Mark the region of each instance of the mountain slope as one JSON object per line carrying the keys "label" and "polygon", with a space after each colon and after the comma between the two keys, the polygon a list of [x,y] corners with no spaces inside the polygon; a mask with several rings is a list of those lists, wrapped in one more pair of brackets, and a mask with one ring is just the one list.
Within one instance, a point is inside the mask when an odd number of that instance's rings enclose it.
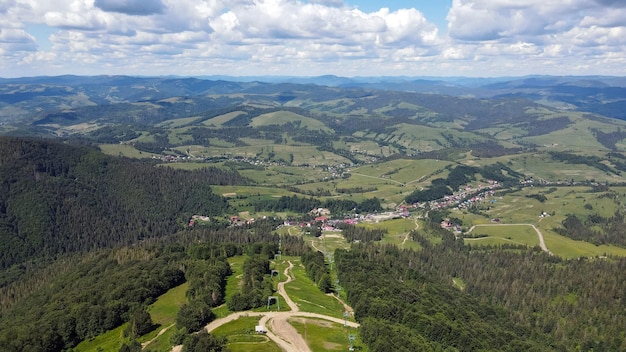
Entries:
{"label": "mountain slope", "polygon": [[210,184],[245,183],[244,179],[236,174],[211,169],[195,172],[159,168],[150,163],[144,163],[106,156],[94,149],[45,140],[21,139],[0,137],[0,268],[5,268],[32,258],[53,257],[59,253],[83,251],[123,244],[130,244],[145,238],[156,237],[172,233],[184,226],[192,214],[201,214],[212,216],[223,214],[227,207],[225,200],[211,191]]}

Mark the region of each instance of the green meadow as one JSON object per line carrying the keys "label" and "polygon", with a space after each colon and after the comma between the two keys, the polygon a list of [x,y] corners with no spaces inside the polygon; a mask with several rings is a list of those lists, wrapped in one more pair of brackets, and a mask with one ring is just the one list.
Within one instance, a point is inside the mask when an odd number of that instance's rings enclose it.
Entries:
{"label": "green meadow", "polygon": [[301,311],[317,313],[332,316],[338,318],[342,318],[343,306],[334,298],[321,292],[313,281],[307,276],[304,268],[298,260],[293,262],[295,267],[291,270],[296,280],[284,285],[289,296],[298,306]]}
{"label": "green meadow", "polygon": [[313,352],[334,351],[347,351],[350,345],[349,335],[354,335],[355,339],[352,346],[359,346],[361,351],[368,351],[367,347],[363,345],[357,336],[357,329],[346,327],[340,324],[319,319],[293,317],[288,320],[291,325],[295,327],[298,332],[305,340]]}
{"label": "green meadow", "polygon": [[295,123],[310,130],[320,130],[327,133],[331,133],[333,131],[324,125],[321,121],[307,117],[288,111],[278,111],[273,113],[264,114],[254,118],[250,124],[250,126],[254,127],[274,125],[283,125],[289,123]]}
{"label": "green meadow", "polygon": [[114,156],[120,156],[139,159],[144,158],[151,158],[159,155],[146,152],[139,151],[132,146],[127,144],[100,144],[99,146],[101,151],[106,154]]}
{"label": "green meadow", "polygon": [[258,325],[259,317],[240,317],[238,319],[223,325],[210,332],[217,336],[225,336],[227,339],[227,346],[231,352],[244,352],[249,351],[272,352],[280,352],[281,350],[278,345],[272,341],[265,335],[255,333],[255,326]]}

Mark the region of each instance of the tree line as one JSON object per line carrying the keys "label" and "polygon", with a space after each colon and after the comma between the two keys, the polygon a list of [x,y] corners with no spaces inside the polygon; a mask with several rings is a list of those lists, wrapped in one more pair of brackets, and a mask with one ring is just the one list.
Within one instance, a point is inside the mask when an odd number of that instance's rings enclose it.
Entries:
{"label": "tree line", "polygon": [[[438,311],[443,315],[437,324],[443,324],[452,336],[447,337],[446,343],[462,352],[477,344],[482,344],[484,350],[579,351],[617,351],[626,349],[626,335],[622,328],[626,323],[626,315],[622,313],[626,281],[621,279],[626,263],[624,258],[589,259],[585,258],[567,260],[545,254],[538,248],[530,249],[518,246],[476,247],[465,245],[435,223],[430,223],[418,231],[412,231],[411,236],[423,247],[419,252],[369,244],[353,245],[349,254],[335,253],[342,284],[348,291],[348,297],[359,319],[373,318],[385,332],[401,331],[419,321],[428,323],[415,326],[414,336],[422,336],[430,343],[442,343],[441,336],[431,331],[434,321],[419,315],[403,320],[405,309],[396,307],[402,303],[388,300],[397,292],[408,301],[411,291],[404,286],[415,284],[424,290],[434,282],[445,302],[436,302],[423,293],[416,294],[418,305],[425,301],[430,308],[427,315],[434,319]],[[463,327],[460,322],[471,316],[480,320],[471,324],[473,328]],[[340,265],[343,255],[359,257],[345,266]],[[461,291],[452,286],[453,279],[464,281],[465,285]],[[507,338],[508,344],[498,340],[498,336],[508,336],[508,331],[519,338]],[[473,337],[460,345],[458,339],[467,334]],[[427,238],[440,237],[441,243],[435,245]],[[476,307],[477,312],[471,313],[466,310],[469,306]],[[462,303],[456,299],[469,299],[472,303]],[[439,310],[447,305],[454,311]],[[492,337],[483,335],[492,330]],[[385,320],[394,324],[382,324]],[[352,269],[359,264],[361,269]]]}
{"label": "tree line", "polygon": [[254,205],[255,211],[268,211],[277,212],[290,211],[303,214],[319,208],[325,208],[329,209],[331,213],[337,215],[345,213],[367,213],[381,211],[382,207],[379,199],[375,197],[366,199],[359,203],[351,200],[330,199],[324,200],[313,198],[302,198],[294,195],[292,196],[282,196],[277,199],[264,199],[257,201]]}
{"label": "tree line", "polygon": [[325,263],[323,252],[309,250],[301,255],[301,261],[305,268],[305,272],[322,292],[329,293],[333,291],[332,282],[330,278],[330,273]]}
{"label": "tree line", "polygon": [[349,224],[340,224],[338,227],[342,230],[342,234],[345,239],[349,242],[365,242],[378,241],[382,240],[383,236],[388,232],[386,229],[369,229],[361,226],[357,226]]}
{"label": "tree line", "polygon": [[53,258],[61,253],[80,252],[132,243],[152,237],[159,237],[176,232],[187,224],[189,217],[195,213],[210,216],[222,215],[228,211],[228,202],[222,197],[212,192],[211,184],[245,184],[247,180],[233,171],[225,171],[215,168],[209,168],[193,172],[156,167],[153,163],[110,157],[89,146],[81,146],[47,140],[0,137],[0,233],[4,239],[0,244],[0,268],[4,269],[32,258]]}

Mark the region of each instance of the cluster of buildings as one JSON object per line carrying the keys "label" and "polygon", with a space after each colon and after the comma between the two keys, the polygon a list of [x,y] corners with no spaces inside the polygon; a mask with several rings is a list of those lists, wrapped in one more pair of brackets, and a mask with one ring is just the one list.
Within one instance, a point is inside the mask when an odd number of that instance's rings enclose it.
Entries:
{"label": "cluster of buildings", "polygon": [[329,210],[324,208],[315,209],[311,212],[317,215],[312,221],[305,222],[289,221],[285,221],[283,225],[286,226],[298,226],[302,228],[308,228],[319,225],[323,231],[341,231],[337,228],[342,224],[356,225],[363,222],[375,222],[375,223],[386,220],[409,217],[410,214],[406,206],[401,206],[395,211],[386,212],[371,214],[356,214],[350,218],[338,219],[333,219],[329,216],[331,215]]}
{"label": "cluster of buildings", "polygon": [[[428,202],[429,209],[441,209],[455,207],[461,209],[469,207],[474,204],[482,202],[493,197],[495,193],[501,186],[497,181],[490,180],[487,185],[479,185],[475,187],[471,185],[467,185],[462,187],[451,195],[443,197],[444,198]],[[489,201],[495,202],[495,198]]]}

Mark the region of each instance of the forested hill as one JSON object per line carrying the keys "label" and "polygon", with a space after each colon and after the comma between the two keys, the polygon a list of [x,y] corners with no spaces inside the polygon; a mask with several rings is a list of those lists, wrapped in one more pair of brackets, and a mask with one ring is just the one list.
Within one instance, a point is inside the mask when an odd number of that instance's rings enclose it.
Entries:
{"label": "forested hill", "polygon": [[227,209],[227,202],[222,197],[213,193],[209,184],[243,184],[246,180],[237,174],[213,169],[205,169],[193,172],[157,167],[152,163],[110,157],[93,148],[46,140],[0,137],[0,268],[4,269],[10,266],[33,258],[54,257],[60,253],[89,251],[98,248],[130,244],[148,237],[155,237],[173,233],[185,225],[192,214],[211,216],[224,214]]}

